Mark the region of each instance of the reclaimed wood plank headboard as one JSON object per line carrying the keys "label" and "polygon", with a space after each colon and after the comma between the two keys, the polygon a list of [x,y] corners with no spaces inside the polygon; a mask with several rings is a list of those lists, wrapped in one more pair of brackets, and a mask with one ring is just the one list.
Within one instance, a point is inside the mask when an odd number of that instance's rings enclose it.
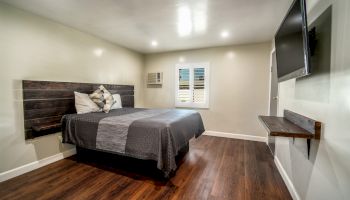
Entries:
{"label": "reclaimed wood plank headboard", "polygon": [[101,85],[102,85],[113,94],[120,94],[123,107],[134,107],[134,85],[120,85],[104,84],[84,83],[62,82],[40,81],[23,80],[22,84],[23,90],[24,121],[25,135],[25,139],[32,139],[41,136],[56,133],[61,131],[61,117],[66,114],[76,113],[74,99],[74,91],[90,94]]}

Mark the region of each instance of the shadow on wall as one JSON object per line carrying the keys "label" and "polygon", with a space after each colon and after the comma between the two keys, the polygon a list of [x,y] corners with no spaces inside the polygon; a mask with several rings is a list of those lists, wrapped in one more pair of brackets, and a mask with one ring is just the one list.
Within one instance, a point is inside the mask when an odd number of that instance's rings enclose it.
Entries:
{"label": "shadow on wall", "polygon": [[296,79],[296,83],[295,98],[301,100],[305,100],[317,102],[329,103],[330,83],[330,76],[331,54],[331,37],[332,25],[332,6],[330,6],[309,26],[309,30],[315,27],[316,31],[316,42],[314,50],[314,54],[312,55],[310,60],[311,66],[311,75]]}
{"label": "shadow on wall", "polygon": [[162,85],[160,84],[147,84],[147,88],[162,88]]}
{"label": "shadow on wall", "polygon": [[[294,181],[298,183],[298,185],[295,185],[297,191],[308,191],[309,183],[311,179],[312,173],[313,175],[314,166],[319,148],[320,141],[318,140],[312,140],[311,143],[310,155],[308,156],[306,139],[296,139],[293,143],[293,139],[289,139],[289,144],[291,163],[292,177],[291,177]],[[302,192],[300,195],[301,199],[305,199],[306,192]],[[300,174],[302,172],[303,176],[294,176],[294,174]],[[303,164],[301,169],[300,163],[304,163]],[[295,180],[298,179],[300,180]]]}

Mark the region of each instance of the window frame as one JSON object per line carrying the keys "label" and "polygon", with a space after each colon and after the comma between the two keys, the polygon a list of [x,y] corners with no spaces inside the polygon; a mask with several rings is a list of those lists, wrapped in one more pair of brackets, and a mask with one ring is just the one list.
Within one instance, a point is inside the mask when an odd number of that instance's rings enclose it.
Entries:
{"label": "window frame", "polygon": [[[202,63],[180,63],[176,64],[175,69],[175,107],[184,108],[209,108],[209,90],[210,84],[209,86],[210,80],[210,63],[208,62],[204,62]],[[194,74],[194,68],[204,68],[204,94],[205,98],[204,103],[197,103],[193,102],[194,77],[193,72]],[[190,80],[189,78],[190,96],[191,102],[182,102],[178,101],[179,87],[179,69],[189,69],[189,74]]]}

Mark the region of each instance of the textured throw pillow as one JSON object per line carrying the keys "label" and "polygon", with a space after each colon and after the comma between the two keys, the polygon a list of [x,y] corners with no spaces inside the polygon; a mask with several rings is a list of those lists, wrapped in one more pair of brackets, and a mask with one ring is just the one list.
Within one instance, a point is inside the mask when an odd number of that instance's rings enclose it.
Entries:
{"label": "textured throw pillow", "polygon": [[118,109],[122,108],[122,104],[120,95],[118,94],[114,94],[112,95],[114,100],[115,100],[115,102],[112,106],[111,110],[114,109]]}
{"label": "textured throw pillow", "polygon": [[112,95],[102,84],[98,89],[91,94],[89,96],[93,102],[94,102],[106,113],[108,113],[110,110],[115,101],[114,100]]}
{"label": "textured throw pillow", "polygon": [[96,90],[91,94],[89,96],[91,100],[95,103],[101,108],[103,108],[104,104],[105,104],[104,102],[103,91],[99,89]]}
{"label": "textured throw pillow", "polygon": [[90,99],[88,94],[81,93],[77,92],[74,92],[75,98],[75,109],[76,107],[77,114],[82,114],[94,112],[98,112],[101,111],[101,108],[100,108]]}

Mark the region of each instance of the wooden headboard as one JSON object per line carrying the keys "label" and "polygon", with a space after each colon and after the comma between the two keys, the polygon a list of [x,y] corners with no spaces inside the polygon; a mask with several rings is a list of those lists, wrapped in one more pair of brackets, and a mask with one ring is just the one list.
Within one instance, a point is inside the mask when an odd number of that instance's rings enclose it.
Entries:
{"label": "wooden headboard", "polygon": [[134,85],[120,85],[102,84],[82,83],[62,82],[40,81],[23,80],[22,84],[23,90],[24,121],[25,135],[25,139],[32,139],[41,136],[59,132],[61,131],[61,117],[66,114],[76,113],[74,99],[74,91],[90,94],[101,85],[102,85],[113,94],[119,93],[121,97],[123,107],[134,107]]}

